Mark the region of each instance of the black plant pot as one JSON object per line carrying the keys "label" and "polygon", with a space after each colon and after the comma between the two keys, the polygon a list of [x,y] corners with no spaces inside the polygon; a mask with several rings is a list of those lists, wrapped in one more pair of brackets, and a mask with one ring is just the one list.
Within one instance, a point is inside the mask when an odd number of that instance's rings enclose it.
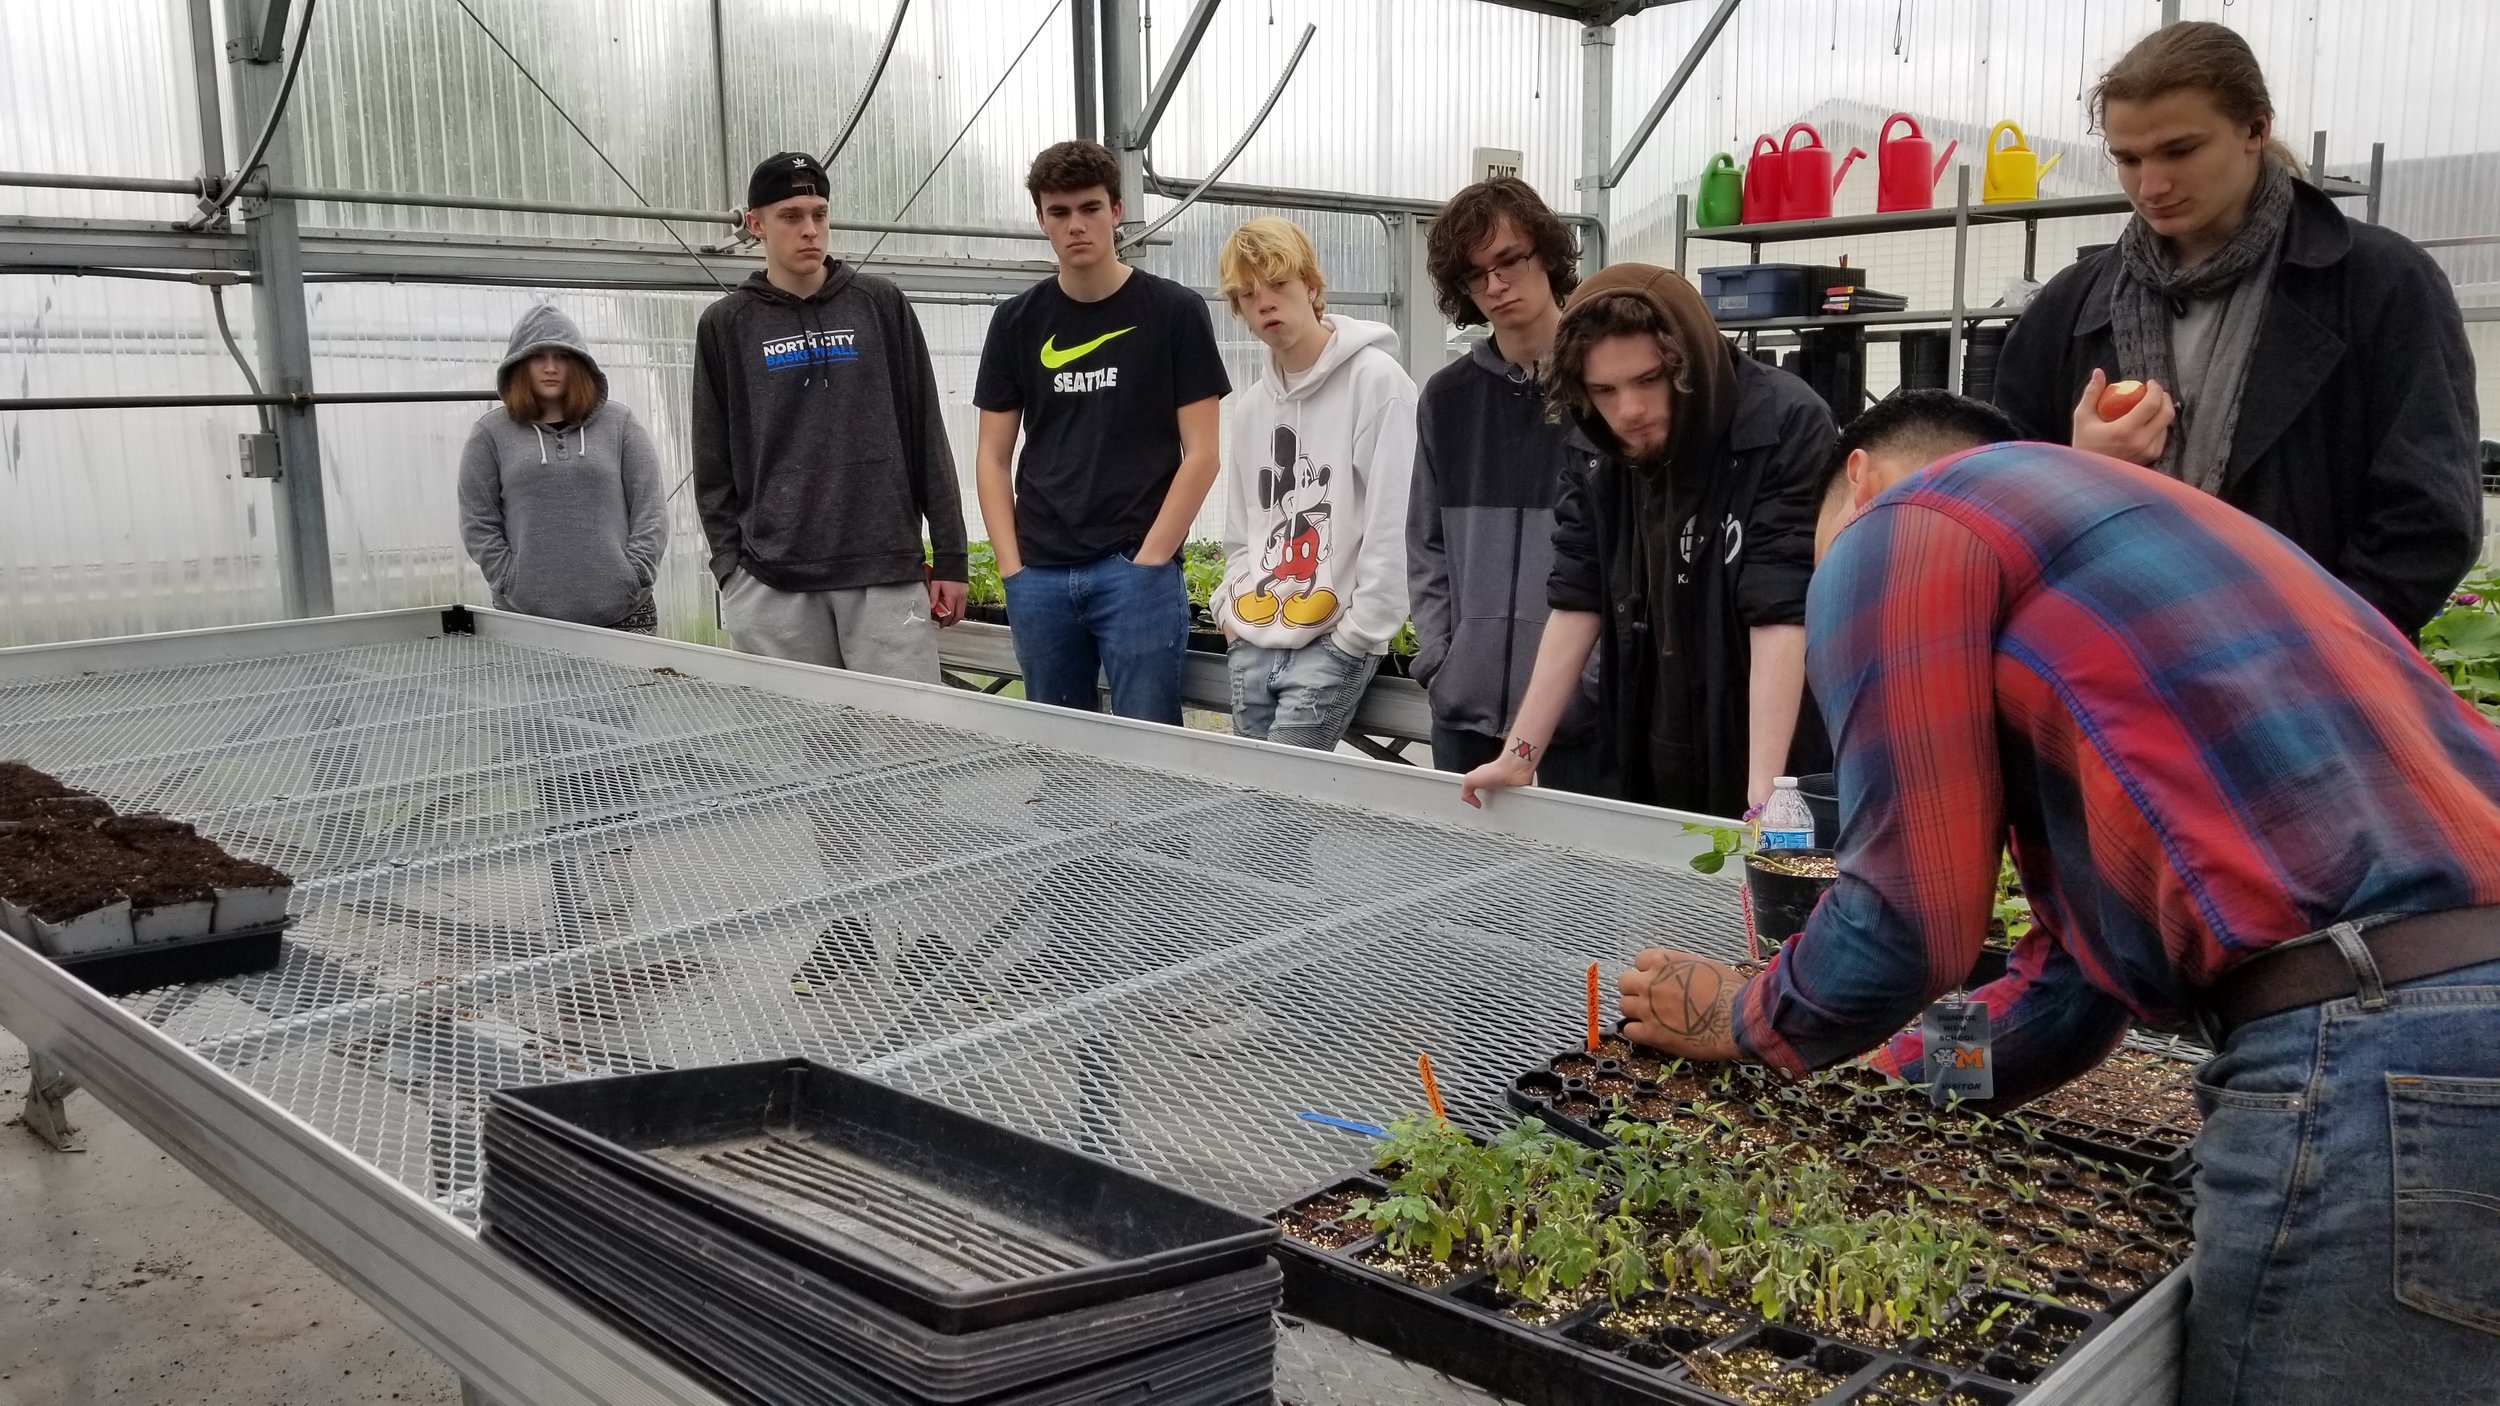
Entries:
{"label": "black plant pot", "polygon": [[1766,858],[1831,857],[1828,849],[1771,849],[1746,855],[1745,874],[1756,937],[1766,953],[1801,932],[1817,901],[1836,880],[1829,878],[1807,878],[1766,870],[1755,861]]}
{"label": "black plant pot", "polygon": [[1004,626],[1009,623],[1006,607],[1002,604],[967,604],[964,609],[964,618],[968,621]]}

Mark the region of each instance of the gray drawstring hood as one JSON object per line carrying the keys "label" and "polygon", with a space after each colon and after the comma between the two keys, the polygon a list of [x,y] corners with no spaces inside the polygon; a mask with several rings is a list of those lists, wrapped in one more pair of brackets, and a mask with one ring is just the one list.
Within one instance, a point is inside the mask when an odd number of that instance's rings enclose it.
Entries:
{"label": "gray drawstring hood", "polygon": [[628,409],[609,400],[609,383],[576,324],[553,305],[530,308],[517,322],[495,377],[499,392],[541,350],[562,350],[584,367],[599,392],[593,410],[578,423],[519,422],[499,403],[476,422],[461,458],[459,489],[464,544],[484,575],[496,607],[591,625],[615,626],[648,619],[652,613],[651,587],[667,542],[666,502],[653,442]]}

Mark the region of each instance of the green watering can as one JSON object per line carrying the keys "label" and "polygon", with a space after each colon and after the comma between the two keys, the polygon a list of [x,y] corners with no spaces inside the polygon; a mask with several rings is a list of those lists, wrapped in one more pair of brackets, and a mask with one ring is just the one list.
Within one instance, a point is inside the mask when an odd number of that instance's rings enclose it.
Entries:
{"label": "green watering can", "polygon": [[1696,206],[1696,223],[1700,228],[1734,226],[1741,221],[1743,175],[1729,153],[1722,151],[1714,156],[1701,175]]}

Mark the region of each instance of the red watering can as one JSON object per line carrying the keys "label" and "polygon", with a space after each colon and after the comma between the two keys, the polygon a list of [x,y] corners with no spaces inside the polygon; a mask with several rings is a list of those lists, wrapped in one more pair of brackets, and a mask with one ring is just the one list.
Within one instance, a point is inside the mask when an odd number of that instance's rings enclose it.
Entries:
{"label": "red watering can", "polygon": [[[1915,118],[1905,113],[1892,114],[1880,130],[1878,147],[1879,179],[1876,208],[1880,212],[1932,209],[1934,189],[1959,142],[1950,142],[1941,156],[1934,156],[1931,142],[1923,136]],[[1891,134],[1895,124],[1908,124],[1908,135],[1897,139]]]}
{"label": "red watering can", "polygon": [[1775,139],[1766,134],[1758,136],[1749,157],[1743,183],[1741,202],[1742,223],[1762,223],[1781,219],[1781,187],[1785,160]]}
{"label": "red watering can", "polygon": [[[1801,121],[1788,129],[1781,148],[1779,220],[1824,219],[1832,214],[1832,199],[1849,166],[1867,153],[1853,147],[1835,172],[1830,151],[1815,128]],[[1811,144],[1801,147],[1794,144],[1800,132],[1811,138]]]}

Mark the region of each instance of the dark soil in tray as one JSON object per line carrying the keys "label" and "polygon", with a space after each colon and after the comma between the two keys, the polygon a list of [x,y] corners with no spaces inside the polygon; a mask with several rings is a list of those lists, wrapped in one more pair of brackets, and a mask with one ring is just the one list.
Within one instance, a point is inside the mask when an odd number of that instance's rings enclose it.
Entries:
{"label": "dark soil in tray", "polygon": [[185,824],[159,816],[112,816],[99,820],[80,817],[24,819],[0,830],[0,894],[48,922],[64,922],[127,897],[138,910],[212,899],[217,889],[287,885],[287,876],[264,865],[238,859]]}
{"label": "dark soil in tray", "polygon": [[14,821],[27,819],[51,808],[36,806],[36,802],[56,799],[86,797],[88,793],[72,787],[22,761],[0,761],[0,821]]}

